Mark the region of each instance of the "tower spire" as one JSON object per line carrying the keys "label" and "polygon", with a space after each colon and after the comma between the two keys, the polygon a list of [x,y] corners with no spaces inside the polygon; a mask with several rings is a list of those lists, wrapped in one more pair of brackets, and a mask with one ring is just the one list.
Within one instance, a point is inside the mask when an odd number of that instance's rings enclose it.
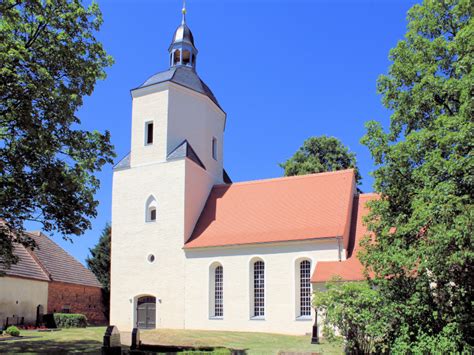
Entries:
{"label": "tower spire", "polygon": [[186,20],[186,2],[187,1],[183,0],[183,5],[181,13],[182,11],[182,24],[185,24]]}
{"label": "tower spire", "polygon": [[176,30],[174,34],[172,42],[169,48],[170,58],[170,67],[184,66],[192,68],[194,71],[196,64],[196,58],[198,51],[194,45],[194,39],[191,31],[186,23],[186,0],[183,0],[182,13],[182,21]]}

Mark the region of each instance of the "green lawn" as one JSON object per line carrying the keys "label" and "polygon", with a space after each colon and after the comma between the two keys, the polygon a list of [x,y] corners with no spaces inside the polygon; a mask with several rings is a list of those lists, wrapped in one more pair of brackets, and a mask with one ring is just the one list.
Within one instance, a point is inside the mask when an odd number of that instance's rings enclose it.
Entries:
{"label": "green lawn", "polygon": [[[143,343],[176,346],[211,347],[223,347],[235,349],[245,349],[248,354],[276,354],[280,351],[311,352],[325,354],[342,354],[342,348],[340,343],[333,344],[323,343],[319,345],[311,345],[309,336],[296,336],[262,333],[234,332],[179,330],[160,329],[160,330],[141,331],[141,339]],[[53,332],[22,331],[21,335],[29,338],[16,340],[0,341],[0,353],[28,353],[32,354],[39,353],[55,354],[78,353],[98,353],[102,344],[102,339],[106,327],[90,327],[85,329],[62,329],[61,331]],[[130,332],[122,335],[129,338]]]}
{"label": "green lawn", "polygon": [[319,345],[312,345],[310,341],[310,336],[295,336],[264,333],[235,332],[215,331],[180,330],[160,329],[158,330],[141,331],[141,339],[144,344],[150,344],[202,347],[208,346],[213,347],[224,347],[234,349],[245,349],[248,354],[277,354],[281,351],[308,352],[327,354],[339,354],[343,353],[341,343],[333,343],[329,344],[324,342]]}
{"label": "green lawn", "polygon": [[0,341],[0,353],[14,354],[18,353],[27,354],[37,354],[35,353],[50,354],[85,353],[100,353],[100,349],[102,345],[102,338],[105,332],[106,327],[90,327],[86,328],[79,328],[63,329],[59,331],[51,332],[21,331],[21,335],[27,339]]}

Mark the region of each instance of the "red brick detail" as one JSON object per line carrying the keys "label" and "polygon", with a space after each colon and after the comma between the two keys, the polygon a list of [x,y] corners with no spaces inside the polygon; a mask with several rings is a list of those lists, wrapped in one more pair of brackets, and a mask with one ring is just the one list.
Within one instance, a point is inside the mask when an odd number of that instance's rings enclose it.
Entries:
{"label": "red brick detail", "polygon": [[104,307],[102,299],[102,292],[101,288],[97,287],[88,286],[58,282],[53,281],[49,283],[48,290],[48,313],[57,313],[62,312],[65,307],[69,307],[69,312],[83,314],[87,317],[89,325],[103,325],[108,323],[104,313]]}

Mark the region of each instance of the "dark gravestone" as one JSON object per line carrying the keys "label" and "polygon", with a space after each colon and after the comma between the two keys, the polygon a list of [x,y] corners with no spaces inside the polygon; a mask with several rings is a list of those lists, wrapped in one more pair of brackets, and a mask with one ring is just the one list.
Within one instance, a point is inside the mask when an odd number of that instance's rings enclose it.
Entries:
{"label": "dark gravestone", "polygon": [[317,322],[317,309],[315,309],[315,320],[313,325],[312,330],[311,344],[319,344],[319,332]]}
{"label": "dark gravestone", "polygon": [[108,326],[106,330],[103,339],[102,355],[121,355],[121,345],[120,332],[116,326]]}
{"label": "dark gravestone", "polygon": [[140,338],[140,333],[138,328],[133,328],[132,333],[131,350],[135,350],[140,348],[141,343]]}
{"label": "dark gravestone", "polygon": [[57,326],[54,319],[54,314],[47,314],[43,315],[43,321],[45,324],[47,328],[52,329],[57,328]]}

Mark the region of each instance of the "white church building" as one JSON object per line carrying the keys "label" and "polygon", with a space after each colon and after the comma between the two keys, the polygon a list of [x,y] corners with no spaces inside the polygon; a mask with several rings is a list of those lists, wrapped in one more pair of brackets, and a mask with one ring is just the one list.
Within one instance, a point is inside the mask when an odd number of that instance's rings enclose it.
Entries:
{"label": "white church building", "polygon": [[125,331],[135,328],[153,328],[221,330],[302,334],[310,333],[315,315],[311,303],[311,292],[336,274],[349,281],[363,279],[360,262],[356,259],[357,240],[366,233],[361,217],[366,214],[365,201],[376,197],[372,194],[358,194],[353,169],[301,176],[232,183],[224,168],[223,149],[226,114],[212,92],[196,73],[197,50],[183,10],[183,21],[176,30],[169,51],[170,68],[152,76],[132,92],[131,152],[114,167],[112,214],[111,308],[110,323]]}

